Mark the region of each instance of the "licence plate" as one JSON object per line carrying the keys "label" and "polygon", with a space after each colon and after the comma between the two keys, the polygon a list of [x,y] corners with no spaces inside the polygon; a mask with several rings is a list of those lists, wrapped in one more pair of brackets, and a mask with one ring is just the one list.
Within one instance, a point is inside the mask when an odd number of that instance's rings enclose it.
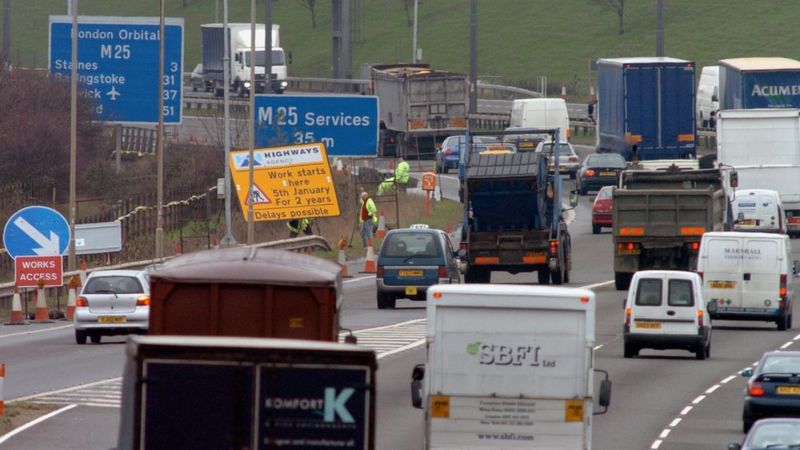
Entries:
{"label": "licence plate", "polygon": [[616,176],[616,172],[610,171],[602,171],[604,172],[600,172],[600,176]]}
{"label": "licence plate", "polygon": [[405,295],[417,295],[417,288],[415,287],[405,287]]}
{"label": "licence plate", "polygon": [[422,277],[424,271],[420,270],[399,270],[399,276],[402,277]]}
{"label": "licence plate", "polygon": [[778,386],[776,390],[777,393],[783,395],[800,395],[800,387],[798,386]]}
{"label": "licence plate", "polygon": [[756,225],[756,220],[754,219],[748,219],[739,221],[738,222],[737,224],[744,225],[748,225],[752,226]]}
{"label": "licence plate", "polygon": [[735,282],[733,281],[726,281],[712,280],[710,281],[709,282],[709,288],[716,289],[731,289],[735,288]]}
{"label": "licence plate", "polygon": [[519,145],[519,147],[526,148],[530,148],[534,146],[532,142],[521,142]]}
{"label": "licence plate", "polygon": [[635,327],[635,328],[650,329],[661,329],[661,323],[659,322],[636,322]]}
{"label": "licence plate", "polygon": [[630,249],[632,250],[626,249],[619,249],[618,251],[618,255],[623,256],[636,255],[640,255],[641,251],[640,249]]}
{"label": "licence plate", "polygon": [[126,323],[126,317],[122,316],[100,316],[98,319],[98,323],[108,324],[115,323]]}

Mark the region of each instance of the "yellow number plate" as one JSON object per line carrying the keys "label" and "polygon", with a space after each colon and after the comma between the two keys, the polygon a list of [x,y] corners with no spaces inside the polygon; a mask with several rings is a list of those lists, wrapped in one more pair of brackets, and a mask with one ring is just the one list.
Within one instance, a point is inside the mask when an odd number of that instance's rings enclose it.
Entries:
{"label": "yellow number plate", "polygon": [[98,319],[98,323],[108,324],[115,323],[126,323],[126,317],[122,316],[100,316]]}
{"label": "yellow number plate", "polygon": [[634,249],[630,250],[626,249],[619,249],[617,253],[619,254],[617,255],[623,256],[640,255],[641,251],[640,249]]}
{"label": "yellow number plate", "polygon": [[776,390],[777,394],[788,395],[800,395],[800,387],[796,386],[778,386]]}
{"label": "yellow number plate", "polygon": [[650,329],[661,329],[661,323],[659,322],[636,322],[635,327],[635,328]]}
{"label": "yellow number plate", "polygon": [[402,277],[420,277],[424,274],[422,270],[399,270],[399,276]]}
{"label": "yellow number plate", "polygon": [[709,288],[718,289],[734,289],[735,287],[735,282],[733,281],[726,281],[712,280],[710,281],[709,282]]}
{"label": "yellow number plate", "polygon": [[519,147],[524,148],[529,148],[534,147],[534,146],[533,142],[520,142],[519,145]]}
{"label": "yellow number plate", "polygon": [[600,172],[600,176],[615,176],[616,174],[615,172],[611,171],[602,171],[604,172]]}
{"label": "yellow number plate", "polygon": [[408,295],[417,295],[417,288],[415,287],[406,287],[405,290],[405,294]]}
{"label": "yellow number plate", "polygon": [[748,219],[739,221],[738,222],[737,224],[742,225],[747,225],[752,226],[756,225],[756,220],[752,219]]}

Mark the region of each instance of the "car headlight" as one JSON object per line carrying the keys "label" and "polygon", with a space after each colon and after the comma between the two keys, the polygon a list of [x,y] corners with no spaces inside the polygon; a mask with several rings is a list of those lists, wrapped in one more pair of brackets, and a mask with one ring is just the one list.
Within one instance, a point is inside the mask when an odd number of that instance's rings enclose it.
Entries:
{"label": "car headlight", "polygon": [[251,83],[248,81],[246,82],[244,82],[244,87],[246,88],[250,88]]}

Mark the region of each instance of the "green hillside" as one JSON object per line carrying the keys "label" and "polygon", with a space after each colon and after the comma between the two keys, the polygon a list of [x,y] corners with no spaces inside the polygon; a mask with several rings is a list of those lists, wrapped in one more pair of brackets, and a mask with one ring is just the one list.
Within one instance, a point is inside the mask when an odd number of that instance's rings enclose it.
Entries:
{"label": "green hillside", "polygon": [[[552,90],[566,84],[570,93],[587,92],[590,78],[589,62],[592,58],[652,55],[655,50],[655,1],[626,1],[625,34],[617,34],[617,17],[611,10],[590,0],[479,0],[479,73],[483,79],[514,85],[533,86],[538,76],[547,76]],[[711,64],[721,58],[743,56],[785,56],[800,59],[800,52],[793,32],[800,10],[795,0],[770,0],[755,2],[747,0],[666,0],[666,55],[695,60],[699,66]],[[411,29],[403,0],[350,0],[361,7],[361,16],[352,18],[353,23],[359,26],[358,41],[353,44],[353,73],[357,78],[361,62],[408,62],[411,54]],[[316,29],[311,28],[311,17],[302,0],[280,0],[273,3],[274,22],[281,25],[283,47],[293,52],[294,61],[289,74],[296,76],[326,76],[330,74],[330,0],[316,1]],[[418,46],[423,49],[423,60],[440,69],[467,72],[469,67],[469,0],[420,0]],[[67,0],[12,0],[12,59],[24,66],[46,66],[48,14],[65,14]],[[185,70],[190,70],[200,59],[200,24],[214,21],[214,0],[167,0],[168,16],[185,18],[186,27]],[[158,0],[80,0],[80,13],[87,15],[152,16],[158,13]],[[230,21],[249,21],[250,1],[230,0]],[[263,18],[263,0],[259,1],[258,18]]]}

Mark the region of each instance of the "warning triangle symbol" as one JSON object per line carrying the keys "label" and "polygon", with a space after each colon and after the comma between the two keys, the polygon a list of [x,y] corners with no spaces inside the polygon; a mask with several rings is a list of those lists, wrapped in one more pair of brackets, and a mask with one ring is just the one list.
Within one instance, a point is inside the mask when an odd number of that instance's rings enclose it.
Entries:
{"label": "warning triangle symbol", "polygon": [[251,192],[248,198],[248,204],[258,205],[261,204],[270,204],[273,202],[269,198],[264,192],[264,191],[255,184],[253,184]]}

